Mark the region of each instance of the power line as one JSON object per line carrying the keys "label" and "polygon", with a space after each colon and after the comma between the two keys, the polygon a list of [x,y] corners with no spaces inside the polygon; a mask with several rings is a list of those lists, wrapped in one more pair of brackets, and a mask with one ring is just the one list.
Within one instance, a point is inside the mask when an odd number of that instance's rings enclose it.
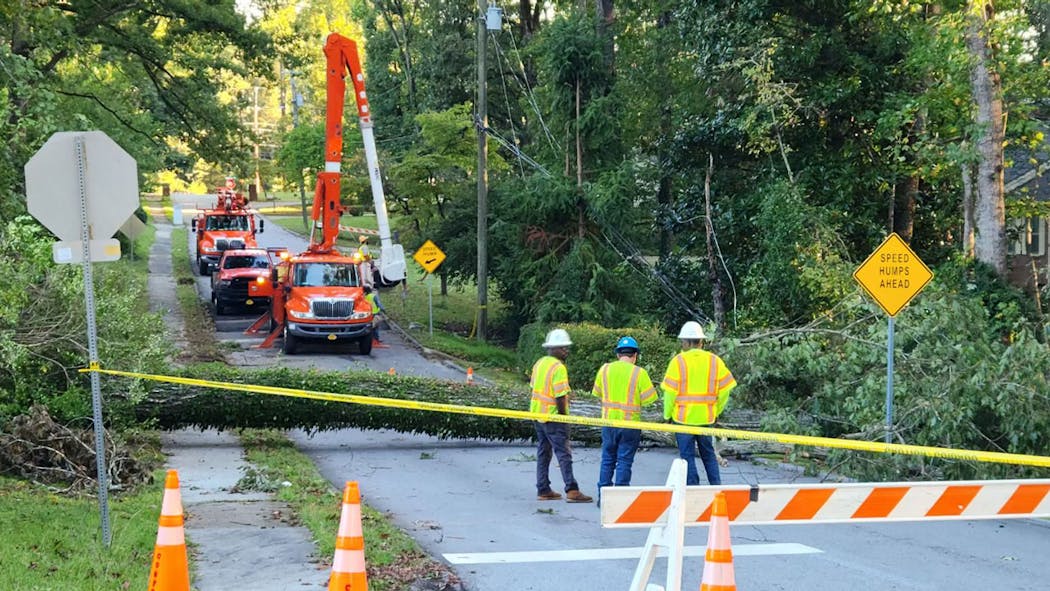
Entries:
{"label": "power line", "polygon": [[[689,298],[683,293],[661,272],[645,260],[640,251],[629,239],[604,220],[597,211],[591,209],[592,218],[599,224],[602,236],[613,251],[629,265],[635,272],[652,278],[670,301],[692,318],[709,324],[712,320],[701,310],[692,304]],[[485,129],[487,134],[496,139],[497,143],[511,151],[522,161],[527,163],[548,178],[554,176],[541,164],[522,152],[516,145],[512,144],[493,130]],[[475,125],[480,125],[480,121],[476,121]]]}

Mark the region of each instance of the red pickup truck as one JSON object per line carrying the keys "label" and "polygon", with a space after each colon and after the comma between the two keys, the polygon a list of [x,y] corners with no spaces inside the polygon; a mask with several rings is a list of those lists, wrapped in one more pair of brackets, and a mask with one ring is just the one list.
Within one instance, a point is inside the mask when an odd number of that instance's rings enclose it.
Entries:
{"label": "red pickup truck", "polygon": [[238,249],[224,251],[211,278],[211,299],[217,315],[223,315],[236,308],[245,308],[251,310],[264,310],[268,308],[273,292],[271,273],[274,263],[270,253],[265,249]]}

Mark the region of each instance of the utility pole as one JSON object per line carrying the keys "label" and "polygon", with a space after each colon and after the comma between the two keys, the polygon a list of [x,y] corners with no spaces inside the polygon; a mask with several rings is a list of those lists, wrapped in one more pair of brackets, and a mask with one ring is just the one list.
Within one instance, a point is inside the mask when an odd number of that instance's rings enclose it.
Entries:
{"label": "utility pole", "polygon": [[[297,72],[291,70],[288,75],[290,76],[293,129],[297,128],[299,124],[299,109],[303,99],[297,90],[296,81],[296,76]],[[298,182],[302,208],[302,218],[305,230],[309,229],[305,191],[305,180],[301,168],[299,171],[299,182]]]}
{"label": "utility pole", "polygon": [[488,0],[478,0],[477,55],[478,89],[476,121],[478,142],[477,183],[478,204],[477,235],[478,258],[477,263],[477,279],[478,301],[476,336],[478,341],[485,341],[487,337],[487,286],[488,280],[487,257],[487,202],[488,184],[487,161],[487,66],[486,61],[487,45],[486,41]]}
{"label": "utility pole", "polygon": [[253,88],[253,129],[255,137],[254,149],[255,167],[255,180],[254,180],[256,199],[262,199],[262,187],[260,171],[260,146],[258,138],[259,130],[259,95],[260,87],[256,84]]}

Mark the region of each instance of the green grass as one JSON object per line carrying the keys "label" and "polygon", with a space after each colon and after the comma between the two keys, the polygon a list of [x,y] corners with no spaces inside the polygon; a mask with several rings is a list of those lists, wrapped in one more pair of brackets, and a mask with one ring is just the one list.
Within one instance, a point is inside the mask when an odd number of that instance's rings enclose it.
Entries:
{"label": "green grass", "polygon": [[[91,495],[69,498],[52,494],[44,487],[0,476],[0,557],[0,578],[4,588],[20,591],[105,591],[125,589],[146,589],[163,490],[154,484],[132,492],[109,497],[112,544],[108,549],[102,545],[97,497]],[[158,472],[154,482],[163,482]]]}
{"label": "green grass", "polygon": [[[238,486],[275,492],[277,499],[288,504],[294,511],[299,521],[311,531],[321,556],[330,559],[334,554],[334,546],[340,518],[342,491],[335,491],[309,459],[295,448],[293,443],[277,431],[267,430],[243,430],[240,435],[247,459],[256,469]],[[364,533],[366,562],[369,570],[369,588],[373,591],[404,589],[414,578],[438,571],[441,567],[421,551],[414,540],[387,520],[381,513],[362,505],[362,524]]]}

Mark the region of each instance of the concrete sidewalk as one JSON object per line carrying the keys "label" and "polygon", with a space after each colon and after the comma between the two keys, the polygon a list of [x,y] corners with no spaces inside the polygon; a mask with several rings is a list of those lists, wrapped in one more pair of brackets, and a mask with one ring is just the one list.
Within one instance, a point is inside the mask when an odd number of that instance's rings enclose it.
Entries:
{"label": "concrete sidewalk", "polygon": [[[317,556],[311,533],[304,527],[290,525],[291,508],[265,493],[237,493],[235,487],[247,466],[240,443],[234,435],[215,431],[184,430],[162,435],[163,452],[168,456],[167,467],[178,470],[186,522],[186,532],[192,558],[193,590],[198,591],[295,591],[326,588],[329,573],[327,560]],[[181,316],[178,307],[171,257],[171,235],[173,227],[162,214],[159,207],[147,203],[145,208],[150,213],[157,231],[150,253],[148,286],[151,310],[163,314],[169,338],[178,346],[185,346]]]}

